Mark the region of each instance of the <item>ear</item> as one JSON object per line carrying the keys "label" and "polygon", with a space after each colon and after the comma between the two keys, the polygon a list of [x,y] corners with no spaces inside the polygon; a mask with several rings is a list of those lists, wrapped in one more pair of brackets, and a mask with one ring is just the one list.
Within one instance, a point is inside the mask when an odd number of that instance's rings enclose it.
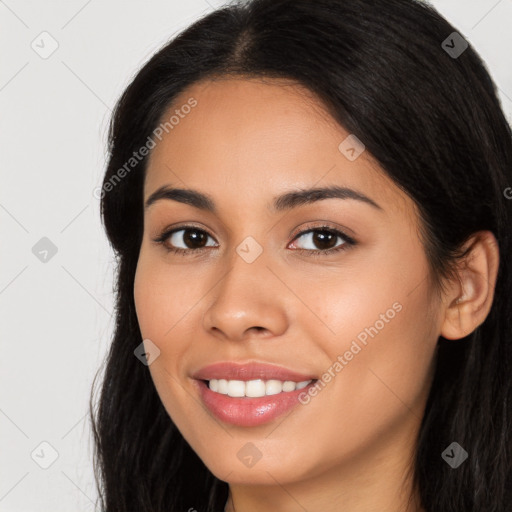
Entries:
{"label": "ear", "polygon": [[445,309],[444,319],[441,326],[440,335],[447,339],[459,339],[468,335],[484,322],[491,308],[493,300],[499,263],[499,249],[497,240],[491,231],[478,231],[464,244],[464,249],[473,245],[472,249],[466,257],[458,274],[456,282],[452,282],[444,299]]}

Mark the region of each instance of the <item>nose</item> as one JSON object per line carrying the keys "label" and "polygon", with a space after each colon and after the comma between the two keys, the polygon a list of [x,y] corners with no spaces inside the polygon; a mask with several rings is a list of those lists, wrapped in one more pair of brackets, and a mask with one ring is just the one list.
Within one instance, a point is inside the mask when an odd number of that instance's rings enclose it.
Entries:
{"label": "nose", "polygon": [[235,254],[228,269],[223,276],[213,288],[210,294],[210,302],[203,317],[203,328],[214,336],[235,341],[242,341],[250,337],[267,338],[281,335],[286,331],[288,323],[288,317],[286,309],[286,291],[282,284],[268,267],[266,260],[262,255],[250,264],[237,254]]}

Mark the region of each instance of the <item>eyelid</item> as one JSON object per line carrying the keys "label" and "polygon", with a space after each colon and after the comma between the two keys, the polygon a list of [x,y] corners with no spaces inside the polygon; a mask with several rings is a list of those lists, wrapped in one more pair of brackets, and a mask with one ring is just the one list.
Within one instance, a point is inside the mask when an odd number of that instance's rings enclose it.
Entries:
{"label": "eyelid", "polygon": [[347,234],[345,228],[340,227],[328,221],[319,220],[306,223],[306,225],[302,225],[291,232],[292,242],[299,236],[309,233],[313,231],[321,231],[321,230],[337,232],[348,241],[355,244],[356,240]]}
{"label": "eyelid", "polygon": [[201,225],[196,225],[193,221],[189,222],[185,221],[181,223],[174,223],[166,226],[156,231],[155,238],[157,238],[165,234],[168,236],[178,231],[190,229],[197,229],[198,231],[202,231],[208,234],[209,237],[215,238],[210,232],[207,228]]}

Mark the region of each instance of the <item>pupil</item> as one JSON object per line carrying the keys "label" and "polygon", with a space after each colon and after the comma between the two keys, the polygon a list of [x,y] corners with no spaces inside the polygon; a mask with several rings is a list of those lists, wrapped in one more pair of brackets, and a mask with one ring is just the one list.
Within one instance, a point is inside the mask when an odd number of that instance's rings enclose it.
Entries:
{"label": "pupil", "polygon": [[[325,231],[320,231],[316,233],[318,234],[313,233],[314,243],[322,250],[326,250],[335,246],[336,236],[332,233]],[[326,243],[326,238],[330,238],[330,243]],[[334,240],[334,244],[332,243]]]}
{"label": "pupil", "polygon": [[[195,242],[199,239],[201,239],[204,243],[206,240],[206,234],[199,231],[193,230],[187,230],[184,235],[186,246],[190,242],[193,247]],[[203,244],[201,244],[202,248]]]}

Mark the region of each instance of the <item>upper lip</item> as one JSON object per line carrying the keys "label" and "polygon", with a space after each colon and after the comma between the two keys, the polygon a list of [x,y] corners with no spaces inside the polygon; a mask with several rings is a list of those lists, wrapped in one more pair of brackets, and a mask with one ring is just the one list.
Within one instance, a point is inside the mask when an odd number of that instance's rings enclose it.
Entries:
{"label": "upper lip", "polygon": [[299,382],[317,379],[311,374],[302,374],[286,368],[276,365],[256,362],[240,363],[226,361],[224,362],[219,362],[205,366],[191,376],[200,380],[222,379],[231,380],[239,380],[246,381],[259,379],[266,380],[275,380]]}

